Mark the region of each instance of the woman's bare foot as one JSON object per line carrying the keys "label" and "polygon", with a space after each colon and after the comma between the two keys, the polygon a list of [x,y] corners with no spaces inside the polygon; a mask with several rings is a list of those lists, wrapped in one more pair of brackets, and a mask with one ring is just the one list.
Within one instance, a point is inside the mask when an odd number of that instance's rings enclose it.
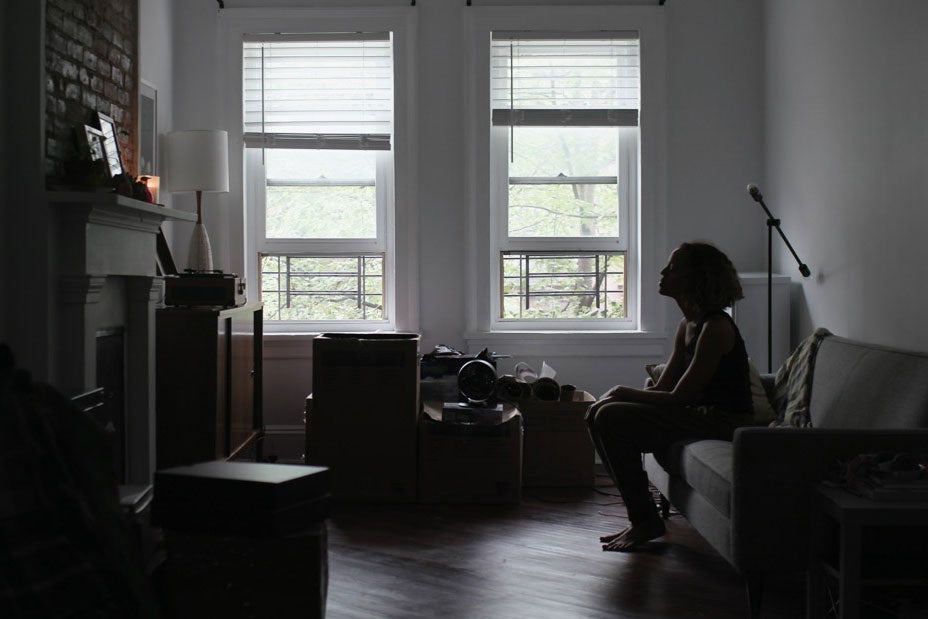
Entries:
{"label": "woman's bare foot", "polygon": [[600,540],[603,544],[603,551],[614,551],[623,552],[637,549],[639,546],[649,541],[663,536],[666,530],[662,520],[657,519],[653,524],[641,525],[631,525],[616,533],[601,537]]}

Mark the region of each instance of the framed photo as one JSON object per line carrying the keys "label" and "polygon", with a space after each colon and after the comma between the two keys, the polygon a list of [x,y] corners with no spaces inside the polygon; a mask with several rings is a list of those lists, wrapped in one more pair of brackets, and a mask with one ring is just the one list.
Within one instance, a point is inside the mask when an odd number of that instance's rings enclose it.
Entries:
{"label": "framed photo", "polygon": [[88,156],[94,168],[101,168],[105,173],[106,180],[110,178],[109,168],[106,164],[105,137],[102,131],[88,125],[84,125],[83,132],[78,131],[78,135],[81,139],[81,147]]}
{"label": "framed photo", "polygon": [[177,270],[170,248],[163,231],[159,227],[156,243],[156,265],[158,275],[173,275],[177,274]]}
{"label": "framed photo", "polygon": [[141,80],[139,87],[139,144],[138,148],[139,154],[139,167],[138,172],[139,176],[158,176],[157,127],[157,90],[155,86],[145,80]]}
{"label": "framed photo", "polygon": [[100,129],[104,136],[104,150],[108,167],[111,176],[116,176],[123,173],[123,168],[120,156],[116,132],[116,126],[114,120],[110,117],[102,113],[97,112]]}

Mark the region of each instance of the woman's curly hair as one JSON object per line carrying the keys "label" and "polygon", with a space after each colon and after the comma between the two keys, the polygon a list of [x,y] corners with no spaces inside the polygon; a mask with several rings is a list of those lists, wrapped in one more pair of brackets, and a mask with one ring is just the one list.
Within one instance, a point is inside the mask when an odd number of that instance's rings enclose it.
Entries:
{"label": "woman's curly hair", "polygon": [[730,307],[743,296],[740,280],[733,264],[727,256],[713,245],[705,242],[688,242],[680,245],[675,256],[686,270],[681,297],[684,303],[697,314],[706,314]]}

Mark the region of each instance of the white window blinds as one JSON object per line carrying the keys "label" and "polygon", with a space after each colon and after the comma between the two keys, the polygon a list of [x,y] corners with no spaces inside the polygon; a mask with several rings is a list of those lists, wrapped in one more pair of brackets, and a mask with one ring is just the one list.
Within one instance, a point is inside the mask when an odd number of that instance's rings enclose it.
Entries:
{"label": "white window blinds", "polygon": [[323,148],[389,150],[392,130],[393,106],[393,71],[391,38],[389,33],[349,33],[345,34],[247,35],[243,46],[244,133],[246,146],[274,148]]}
{"label": "white window blinds", "polygon": [[519,32],[493,32],[491,51],[491,91],[492,121],[493,125],[576,126],[638,126],[640,68],[638,34],[633,32],[607,32],[562,34]]}

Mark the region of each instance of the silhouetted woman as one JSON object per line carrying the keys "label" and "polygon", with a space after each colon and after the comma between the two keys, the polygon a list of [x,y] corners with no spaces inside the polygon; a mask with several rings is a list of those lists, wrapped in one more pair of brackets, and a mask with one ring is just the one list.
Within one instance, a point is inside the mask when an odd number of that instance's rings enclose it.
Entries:
{"label": "silhouetted woman", "polygon": [[590,407],[587,418],[593,440],[604,466],[619,490],[626,504],[630,525],[620,532],[601,538],[604,550],[627,551],[664,534],[665,527],[650,495],[648,478],[642,467],[642,453],[658,451],[685,438],[730,440],[736,427],[752,423],[749,365],[744,343],[737,327],[725,310],[743,296],[737,272],[726,255],[710,244],[694,242],[683,244],[673,252],[661,273],[659,293],[675,300],[683,315],[677,329],[672,352],[658,381],[645,389],[615,386]]}

